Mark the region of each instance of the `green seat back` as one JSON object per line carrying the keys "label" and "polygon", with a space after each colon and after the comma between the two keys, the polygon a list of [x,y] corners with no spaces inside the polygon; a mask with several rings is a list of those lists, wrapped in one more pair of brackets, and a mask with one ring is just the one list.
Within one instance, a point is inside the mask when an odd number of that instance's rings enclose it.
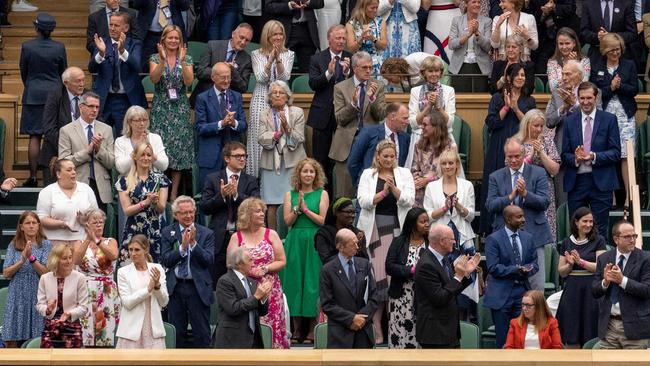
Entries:
{"label": "green seat back", "polygon": [[283,204],[280,204],[277,209],[276,212],[276,231],[281,239],[285,239],[288,232],[288,228],[284,220],[284,208]]}
{"label": "green seat back", "polygon": [[263,347],[266,349],[272,349],[273,343],[272,341],[273,337],[273,332],[272,328],[268,325],[264,324],[260,324],[261,335],[263,343]]}
{"label": "green seat back", "polygon": [[105,223],[104,232],[105,237],[113,238],[117,238],[117,212],[116,208],[115,203],[109,203],[106,207],[106,219]]}
{"label": "green seat back", "polygon": [[460,348],[463,349],[476,349],[480,348],[479,339],[480,339],[479,328],[477,325],[464,321],[460,321],[460,333],[461,331]]}
{"label": "green seat back", "polygon": [[544,83],[541,78],[537,77],[535,77],[535,92],[538,93],[544,93],[545,91],[545,87]]}
{"label": "green seat back", "polygon": [[195,65],[197,65],[198,64],[200,59],[206,48],[207,44],[203,42],[191,41],[187,43],[187,54],[191,56]]}
{"label": "green seat back", "polygon": [[246,48],[246,52],[250,54],[251,52],[260,48],[260,44],[252,42],[249,42],[249,43]]}
{"label": "green seat back", "polygon": [[176,347],[176,331],[175,327],[171,324],[166,322],[164,322],[164,326],[166,334],[165,337],[165,345],[167,349],[175,349]]}
{"label": "green seat back", "polygon": [[327,322],[323,322],[325,323],[320,323],[315,326],[314,331],[314,349],[327,349]]}
{"label": "green seat back", "polygon": [[309,85],[309,76],[307,75],[301,75],[297,77],[296,77],[292,83],[291,88],[294,93],[312,93],[314,92]]}
{"label": "green seat back", "polygon": [[584,344],[582,348],[585,349],[596,349],[600,348],[599,345],[599,338],[597,337],[592,339],[591,339]]}
{"label": "green seat back", "polygon": [[[455,114],[455,118],[453,129],[454,138],[458,147],[459,154],[464,171],[467,172],[469,167],[469,162],[471,147],[471,128],[469,124],[456,115]],[[456,130],[458,127],[458,135],[457,137]],[[456,123],[456,119],[458,119],[460,123]]]}
{"label": "green seat back", "polygon": [[145,93],[154,93],[155,90],[155,86],[151,79],[149,75],[147,75],[142,79],[142,83]]}
{"label": "green seat back", "polygon": [[565,202],[556,209],[556,242],[559,242],[570,236],[570,221],[567,202]]}
{"label": "green seat back", "polygon": [[22,344],[21,348],[30,349],[35,349],[40,348],[41,342],[41,337],[36,337],[26,341]]}
{"label": "green seat back", "polygon": [[6,309],[6,305],[8,294],[8,287],[3,287],[5,288],[0,288],[0,328],[4,323],[4,317]]}
{"label": "green seat back", "polygon": [[256,78],[254,74],[252,72],[250,75],[247,91],[249,93],[253,93],[256,85]]}

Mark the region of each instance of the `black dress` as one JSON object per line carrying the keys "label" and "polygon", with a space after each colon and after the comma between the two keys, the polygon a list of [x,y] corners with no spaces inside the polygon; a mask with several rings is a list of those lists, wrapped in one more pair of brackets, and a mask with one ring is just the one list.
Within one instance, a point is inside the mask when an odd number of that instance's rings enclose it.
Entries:
{"label": "black dress", "polygon": [[[594,278],[593,273],[587,271],[574,263],[571,274],[566,278],[563,291],[556,314],[563,343],[568,344],[578,344],[582,345],[598,335],[598,314],[599,308],[597,300],[592,296],[591,285]],[[606,251],[605,241],[600,236],[592,241],[584,241],[578,244],[572,236],[563,241],[560,247],[561,256],[566,251],[577,250],[581,259],[591,262],[596,262],[596,251]]]}

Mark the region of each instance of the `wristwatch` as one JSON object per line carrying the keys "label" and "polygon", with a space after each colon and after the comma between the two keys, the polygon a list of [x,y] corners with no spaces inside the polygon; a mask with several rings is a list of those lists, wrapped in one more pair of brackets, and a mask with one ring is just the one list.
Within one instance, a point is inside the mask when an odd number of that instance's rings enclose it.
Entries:
{"label": "wristwatch", "polygon": [[301,213],[301,211],[298,205],[294,206],[292,208],[293,213],[297,216]]}

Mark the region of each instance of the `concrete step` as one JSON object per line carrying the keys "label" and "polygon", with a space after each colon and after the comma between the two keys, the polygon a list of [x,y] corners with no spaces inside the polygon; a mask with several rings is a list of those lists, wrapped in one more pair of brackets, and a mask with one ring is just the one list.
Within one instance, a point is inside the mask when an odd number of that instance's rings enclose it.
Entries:
{"label": "concrete step", "polygon": [[[58,10],[49,12],[55,19],[58,25],[67,27],[68,28],[87,28],[87,23],[88,11],[60,10],[62,9],[66,9],[59,5]],[[32,12],[11,12],[9,15],[9,22],[16,25],[31,25],[36,18],[36,13]],[[86,6],[89,3],[85,2]],[[55,30],[53,34],[57,31]]]}
{"label": "concrete step", "polygon": [[89,6],[87,1],[73,0],[30,0],[30,3],[39,8],[39,12],[43,12],[43,11],[52,13],[54,12],[61,11],[61,9],[67,9],[71,11],[84,12],[87,14],[89,11]]}
{"label": "concrete step", "polygon": [[[81,37],[73,35],[65,36],[53,37],[54,40],[64,43],[66,46],[66,48],[71,45],[82,45],[85,49],[85,36]],[[3,47],[21,46],[25,42],[33,38],[34,37],[14,36],[5,36],[3,33]]]}
{"label": "concrete step", "polygon": [[[2,80],[2,91],[7,94],[22,95],[24,87],[22,81],[19,76],[15,71],[5,71],[11,75],[5,75]],[[92,85],[92,79],[90,74],[86,72],[86,86],[89,90]],[[81,66],[78,64],[69,64],[69,66]]]}
{"label": "concrete step", "polygon": [[[69,60],[88,60],[90,56],[85,47],[85,43],[81,42],[66,45],[66,55]],[[21,49],[20,45],[14,45],[12,46],[5,46],[3,50],[3,56],[5,60],[10,61],[17,61],[20,59],[20,55]]]}
{"label": "concrete step", "polygon": [[[5,39],[11,37],[24,37],[27,39],[35,37],[36,34],[33,26],[31,22],[25,26],[13,24],[11,27],[2,28],[2,34]],[[64,24],[59,24],[52,34],[52,38],[56,39],[59,37],[78,37],[86,39],[86,26],[82,27],[68,27]]]}

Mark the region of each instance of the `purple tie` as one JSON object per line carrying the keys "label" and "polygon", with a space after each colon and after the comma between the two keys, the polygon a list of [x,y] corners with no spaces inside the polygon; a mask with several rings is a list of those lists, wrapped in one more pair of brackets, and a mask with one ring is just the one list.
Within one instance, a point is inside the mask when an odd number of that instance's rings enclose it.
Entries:
{"label": "purple tie", "polygon": [[583,148],[586,153],[590,153],[591,151],[592,129],[591,121],[591,117],[586,115],[585,120],[585,125],[583,139]]}

